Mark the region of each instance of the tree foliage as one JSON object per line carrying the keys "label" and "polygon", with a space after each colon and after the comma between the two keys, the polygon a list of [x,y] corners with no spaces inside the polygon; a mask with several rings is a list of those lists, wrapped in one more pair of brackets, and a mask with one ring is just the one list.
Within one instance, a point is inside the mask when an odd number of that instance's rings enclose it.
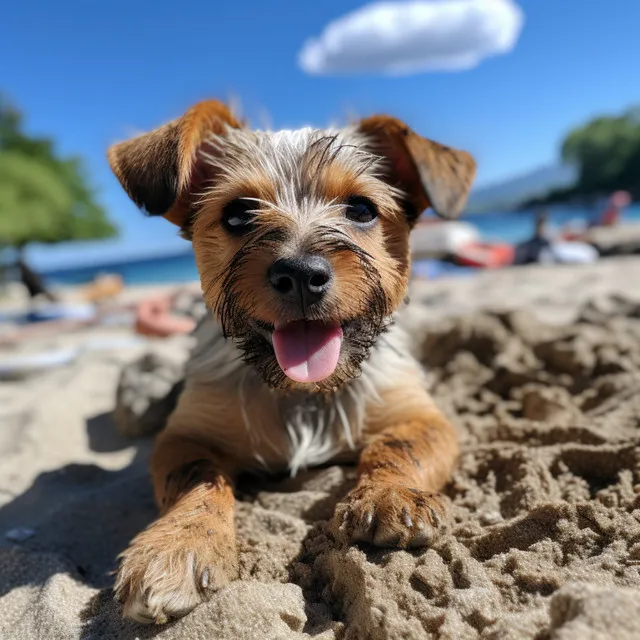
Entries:
{"label": "tree foliage", "polygon": [[578,170],[577,181],[573,187],[555,190],[543,198],[529,201],[527,205],[544,203],[574,201],[592,201],[601,196],[607,196],[617,190],[628,190],[634,199],[640,199],[640,107],[635,107],[617,116],[604,116],[596,118],[570,132],[563,142],[561,148],[561,157],[564,163],[575,165]]}
{"label": "tree foliage", "polygon": [[23,132],[21,113],[0,96],[0,246],[11,246],[21,248],[32,242],[48,243],[106,238],[116,235],[116,229],[109,221],[104,211],[96,201],[95,194],[88,181],[80,158],[61,158],[56,153],[51,139],[28,136]]}
{"label": "tree foliage", "polygon": [[599,117],[571,132],[562,144],[561,153],[564,162],[576,164],[580,169],[576,188],[587,194],[605,193],[620,189],[632,191],[637,195],[640,191],[640,109],[636,108],[616,117]]}

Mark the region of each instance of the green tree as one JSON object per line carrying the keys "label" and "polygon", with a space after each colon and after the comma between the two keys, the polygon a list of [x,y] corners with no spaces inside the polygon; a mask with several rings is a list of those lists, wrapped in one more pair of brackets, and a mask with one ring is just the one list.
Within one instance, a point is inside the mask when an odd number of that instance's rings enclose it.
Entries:
{"label": "green tree", "polygon": [[569,134],[562,144],[561,155],[564,162],[575,164],[580,169],[576,186],[577,191],[586,195],[607,193],[619,189],[628,190],[638,195],[640,188],[640,109],[636,108],[614,117],[599,117],[576,129]]}
{"label": "green tree", "polygon": [[27,136],[23,131],[21,113],[5,99],[0,96],[0,247],[14,247],[20,251],[30,243],[55,243],[67,241],[108,238],[116,235],[116,229],[109,221],[104,211],[96,201],[95,194],[86,177],[81,160],[77,158],[62,158],[56,153],[52,139]]}
{"label": "green tree", "polygon": [[604,116],[596,118],[570,132],[561,145],[562,162],[576,166],[578,173],[577,181],[574,186],[555,190],[542,197],[523,203],[522,207],[542,204],[572,201],[589,202],[600,196],[606,196],[617,190],[628,190],[634,199],[640,199],[640,107],[634,107],[617,116]]}

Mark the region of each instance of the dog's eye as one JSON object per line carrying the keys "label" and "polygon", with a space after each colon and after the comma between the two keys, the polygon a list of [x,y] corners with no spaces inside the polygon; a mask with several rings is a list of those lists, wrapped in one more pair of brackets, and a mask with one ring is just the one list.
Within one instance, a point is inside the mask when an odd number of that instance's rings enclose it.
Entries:
{"label": "dog's eye", "polygon": [[376,206],[372,201],[365,197],[361,196],[353,196],[347,201],[346,212],[346,217],[352,221],[363,225],[372,223],[378,217],[378,211]]}
{"label": "dog's eye", "polygon": [[222,221],[223,225],[228,232],[235,235],[241,235],[252,229],[254,225],[255,213],[255,204],[250,201],[242,199],[236,199],[226,204],[223,210]]}

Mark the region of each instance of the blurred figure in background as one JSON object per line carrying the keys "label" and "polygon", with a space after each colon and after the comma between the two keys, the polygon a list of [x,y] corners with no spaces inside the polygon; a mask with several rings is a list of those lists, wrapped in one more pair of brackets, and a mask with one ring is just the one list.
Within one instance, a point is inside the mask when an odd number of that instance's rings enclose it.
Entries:
{"label": "blurred figure in background", "polygon": [[28,292],[31,300],[33,301],[39,296],[43,296],[51,302],[57,302],[57,298],[45,287],[44,283],[38,274],[31,269],[20,256],[17,260],[16,264],[19,274],[19,280],[24,285]]}
{"label": "blurred figure in background", "polygon": [[528,240],[517,245],[516,244],[513,264],[519,265],[536,263],[540,261],[540,256],[544,249],[549,248],[552,240],[548,228],[549,215],[546,209],[542,209],[536,214],[535,225],[533,236]]}
{"label": "blurred figure in background", "polygon": [[614,226],[619,222],[623,209],[627,207],[631,202],[630,194],[626,191],[616,191],[605,201],[602,207],[599,206],[595,208],[595,215],[589,223],[589,227],[606,226]]}

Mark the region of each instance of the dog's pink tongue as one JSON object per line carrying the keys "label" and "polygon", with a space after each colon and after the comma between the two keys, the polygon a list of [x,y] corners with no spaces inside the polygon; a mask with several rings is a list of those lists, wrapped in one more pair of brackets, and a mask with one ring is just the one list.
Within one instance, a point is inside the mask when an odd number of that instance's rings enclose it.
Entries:
{"label": "dog's pink tongue", "polygon": [[292,380],[303,383],[319,382],[330,376],[334,371],[338,363],[342,340],[342,329],[338,326],[333,327],[324,325],[317,322],[297,321],[278,328],[274,331],[272,338],[276,357],[283,372]]}

